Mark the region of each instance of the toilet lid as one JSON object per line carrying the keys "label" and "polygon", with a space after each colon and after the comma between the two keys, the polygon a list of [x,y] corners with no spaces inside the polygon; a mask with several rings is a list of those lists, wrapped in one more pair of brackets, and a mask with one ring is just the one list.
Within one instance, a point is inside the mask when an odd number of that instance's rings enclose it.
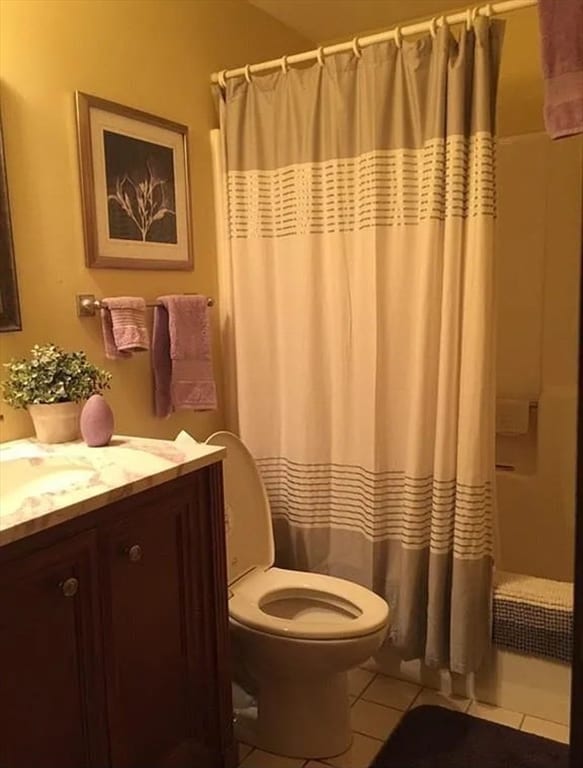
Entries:
{"label": "toilet lid", "polygon": [[246,573],[258,567],[265,569],[271,567],[274,562],[274,546],[270,507],[263,483],[254,460],[247,448],[237,436],[227,431],[221,431],[213,434],[206,440],[206,444],[222,446],[228,450],[223,465],[227,551],[228,580],[230,584]]}

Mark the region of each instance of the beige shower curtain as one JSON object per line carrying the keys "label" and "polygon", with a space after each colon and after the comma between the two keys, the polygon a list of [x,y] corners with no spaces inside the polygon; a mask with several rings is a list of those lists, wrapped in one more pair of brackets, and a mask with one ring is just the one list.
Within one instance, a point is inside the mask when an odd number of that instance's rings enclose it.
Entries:
{"label": "beige shower curtain", "polygon": [[462,30],[457,40],[446,26],[420,40],[386,43],[331,57],[308,68],[228,80],[220,100],[224,171],[225,248],[221,275],[227,372],[237,389],[231,396],[232,421],[258,462],[270,497],[275,528],[278,564],[350,578],[386,597],[391,607],[390,641],[405,659],[422,657],[426,663],[464,673],[477,669],[489,643],[494,489],[493,231],[495,208],[493,113],[503,24],[479,17],[472,30]]}

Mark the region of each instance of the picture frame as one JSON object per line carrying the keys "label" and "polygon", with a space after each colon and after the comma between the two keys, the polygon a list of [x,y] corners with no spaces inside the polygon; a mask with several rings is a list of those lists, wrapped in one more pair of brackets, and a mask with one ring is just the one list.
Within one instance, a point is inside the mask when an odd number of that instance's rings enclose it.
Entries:
{"label": "picture frame", "polygon": [[1,117],[0,118],[0,332],[12,332],[22,330],[20,307],[10,212],[10,208]]}
{"label": "picture frame", "polygon": [[191,270],[193,265],[188,153],[188,126],[78,91],[75,95],[86,266],[93,268],[177,270]]}

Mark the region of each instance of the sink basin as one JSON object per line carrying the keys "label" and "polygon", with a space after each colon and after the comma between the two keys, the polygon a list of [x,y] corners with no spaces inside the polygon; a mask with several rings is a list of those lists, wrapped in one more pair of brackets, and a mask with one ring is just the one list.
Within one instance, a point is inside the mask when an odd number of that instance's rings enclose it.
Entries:
{"label": "sink basin", "polygon": [[56,456],[41,458],[17,458],[0,461],[0,516],[8,515],[17,509],[27,499],[39,499],[46,495],[52,495],[81,486],[85,485],[95,473],[95,468],[88,462]]}

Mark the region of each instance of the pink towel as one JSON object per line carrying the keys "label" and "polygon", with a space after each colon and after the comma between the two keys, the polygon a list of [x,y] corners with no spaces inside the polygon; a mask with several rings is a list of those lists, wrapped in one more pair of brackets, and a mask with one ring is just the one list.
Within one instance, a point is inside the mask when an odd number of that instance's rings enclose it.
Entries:
{"label": "pink towel", "polygon": [[545,83],[545,95],[544,116],[547,133],[554,139],[583,132],[583,0],[538,0],[541,37],[543,70]]}
{"label": "pink towel", "polygon": [[133,352],[148,350],[150,346],[146,324],[146,305],[143,298],[135,297],[111,297],[103,299],[103,307],[101,311],[102,330],[106,357],[109,359],[126,358],[131,356]]}
{"label": "pink towel", "polygon": [[155,411],[157,416],[168,416],[173,409],[213,410],[217,408],[216,387],[213,374],[209,316],[206,296],[196,296],[176,295],[159,297],[160,306],[156,306],[154,313],[153,346],[152,355],[155,389]]}
{"label": "pink towel", "polygon": [[166,306],[155,306],[154,313],[152,339],[152,361],[154,381],[154,392],[155,414],[160,417],[168,417],[172,410],[171,393],[172,364],[170,354],[169,318]]}

